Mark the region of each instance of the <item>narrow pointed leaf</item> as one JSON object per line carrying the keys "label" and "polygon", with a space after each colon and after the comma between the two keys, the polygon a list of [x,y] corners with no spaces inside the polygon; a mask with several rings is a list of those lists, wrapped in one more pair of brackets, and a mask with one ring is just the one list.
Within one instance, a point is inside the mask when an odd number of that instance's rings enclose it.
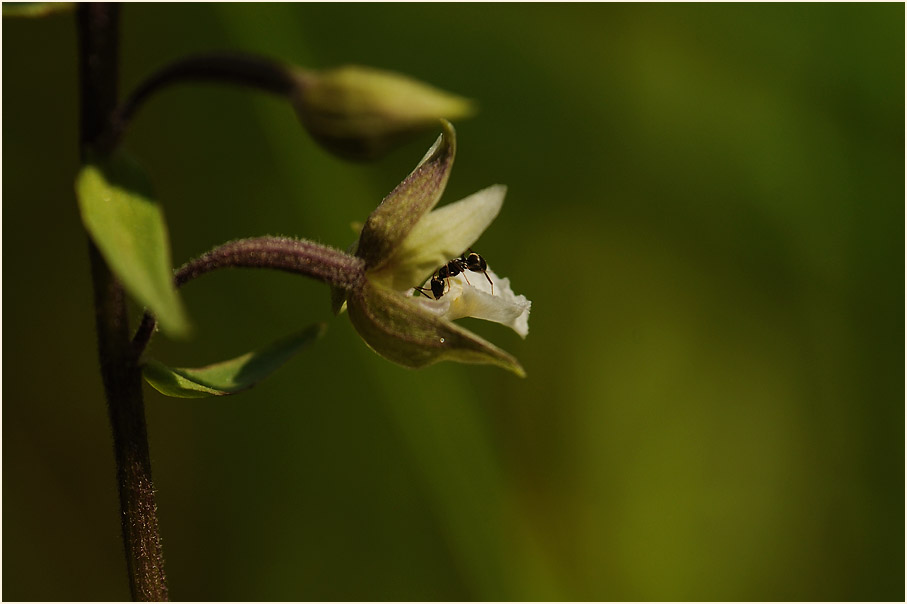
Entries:
{"label": "narrow pointed leaf", "polygon": [[187,314],[174,286],[169,237],[162,210],[155,200],[150,182],[141,167],[124,154],[117,154],[101,162],[84,165],[76,178],[76,190],[83,223],[110,268],[131,296],[155,315],[163,331],[172,337],[185,337],[190,330]]}
{"label": "narrow pointed leaf", "polygon": [[385,198],[369,217],[362,229],[358,243],[357,255],[364,260],[368,269],[379,268],[384,264],[418,221],[438,203],[445,188],[452,167],[456,148],[454,126],[442,119],[443,132],[439,138],[413,172]]}
{"label": "narrow pointed leaf", "polygon": [[252,387],[267,377],[310,343],[323,335],[326,327],[322,322],[279,340],[266,347],[229,360],[198,368],[171,368],[157,361],[151,360],[144,366],[144,377],[149,384],[164,395],[179,398],[201,398],[234,394]]}

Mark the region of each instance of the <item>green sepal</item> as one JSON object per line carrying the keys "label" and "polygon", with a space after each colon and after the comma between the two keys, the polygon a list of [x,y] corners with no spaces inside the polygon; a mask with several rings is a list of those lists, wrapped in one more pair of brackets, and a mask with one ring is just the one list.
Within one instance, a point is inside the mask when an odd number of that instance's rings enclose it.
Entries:
{"label": "green sepal", "polygon": [[466,363],[496,365],[512,372],[521,377],[525,377],[525,371],[514,357],[481,338],[424,308],[412,297],[366,280],[361,288],[350,292],[347,302],[350,319],[359,334],[370,348],[386,359],[408,368],[417,369],[445,360]]}
{"label": "green sepal", "polygon": [[487,228],[500,211],[507,188],[502,185],[493,185],[459,201],[447,204],[428,213],[415,225],[396,249],[390,260],[380,269],[369,271],[369,279],[399,291],[403,291],[422,281],[452,258],[457,257],[471,246]]}
{"label": "green sepal", "polygon": [[186,337],[191,330],[187,314],[174,284],[169,237],[162,209],[155,200],[150,181],[142,168],[125,153],[119,152],[103,160],[97,160],[83,166],[76,178],[76,192],[83,224],[113,273],[132,297],[154,314],[163,331],[173,337]]}
{"label": "green sepal", "polygon": [[266,347],[229,360],[198,368],[171,368],[155,360],[149,360],[143,368],[144,378],[151,386],[166,396],[181,398],[201,398],[234,394],[250,388],[267,377],[307,345],[324,334],[327,325],[319,323],[275,342]]}
{"label": "green sepal", "polygon": [[444,191],[454,160],[456,149],[455,131],[449,122],[442,120],[442,133],[415,169],[393,190],[369,216],[360,233],[356,255],[365,261],[367,269],[377,269],[387,262],[397,247],[406,237],[419,220],[438,203]]}

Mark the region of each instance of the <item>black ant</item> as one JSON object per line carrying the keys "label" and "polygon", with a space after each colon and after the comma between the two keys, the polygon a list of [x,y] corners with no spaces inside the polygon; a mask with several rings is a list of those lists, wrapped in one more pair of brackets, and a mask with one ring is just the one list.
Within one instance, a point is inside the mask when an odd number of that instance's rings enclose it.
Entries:
{"label": "black ant", "polygon": [[[465,280],[469,283],[468,279],[465,274],[467,270],[474,272],[482,272],[491,285],[491,292],[493,296],[493,282],[487,274],[487,264],[484,258],[470,249],[468,257],[465,252],[458,258],[454,258],[439,268],[436,275],[433,275],[430,281],[429,289],[436,300],[441,298],[445,292],[445,281],[449,290],[449,278],[462,273]],[[416,290],[427,297],[432,298],[425,292],[425,288],[417,287]]]}

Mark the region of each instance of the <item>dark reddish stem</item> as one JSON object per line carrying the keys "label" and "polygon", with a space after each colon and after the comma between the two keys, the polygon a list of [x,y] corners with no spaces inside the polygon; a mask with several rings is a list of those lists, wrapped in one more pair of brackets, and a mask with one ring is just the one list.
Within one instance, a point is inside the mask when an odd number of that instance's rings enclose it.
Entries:
{"label": "dark reddish stem", "polygon": [[[100,365],[113,436],[123,541],[132,600],[165,601],[168,597],[152,477],[141,385],[141,374],[132,351],[124,292],[94,244],[88,241],[94,296]],[[117,88],[118,6],[114,4],[81,4],[76,12],[79,39],[80,107],[80,143],[83,162],[91,149],[95,149],[116,105]]]}
{"label": "dark reddish stem", "polygon": [[156,92],[173,84],[183,82],[217,82],[249,87],[288,97],[302,85],[298,70],[277,61],[256,55],[234,52],[220,52],[195,55],[182,58],[160,69],[143,82],[111,113],[104,137],[100,143],[104,149],[109,150],[115,148],[133,117],[146,100]]}

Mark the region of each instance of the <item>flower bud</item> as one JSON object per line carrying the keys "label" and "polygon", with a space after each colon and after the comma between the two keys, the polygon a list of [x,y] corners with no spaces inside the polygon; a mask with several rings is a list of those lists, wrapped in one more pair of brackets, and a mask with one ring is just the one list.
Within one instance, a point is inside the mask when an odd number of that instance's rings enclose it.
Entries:
{"label": "flower bud", "polygon": [[301,121],[313,137],[328,150],[346,159],[365,160],[379,157],[410,136],[428,128],[436,127],[439,118],[454,119],[470,116],[473,111],[469,101],[399,74],[359,66],[348,66],[320,72],[300,70],[295,74],[299,86],[293,95],[293,104]]}

